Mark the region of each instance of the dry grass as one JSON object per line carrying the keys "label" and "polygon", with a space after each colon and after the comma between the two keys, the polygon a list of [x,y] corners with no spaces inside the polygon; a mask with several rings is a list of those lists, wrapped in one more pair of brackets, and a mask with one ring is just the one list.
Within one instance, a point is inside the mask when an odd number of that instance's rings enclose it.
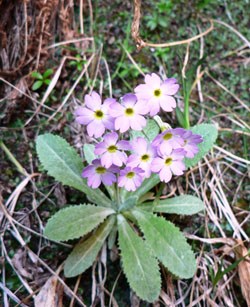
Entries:
{"label": "dry grass", "polygon": [[[5,9],[3,20],[11,13],[16,19],[9,24],[0,21],[0,32],[2,39],[0,58],[1,102],[5,102],[1,108],[2,114],[1,132],[11,132],[20,139],[26,144],[33,142],[40,131],[39,121],[51,131],[62,131],[67,128],[76,147],[80,150],[87,137],[77,125],[66,120],[67,116],[80,103],[75,92],[83,77],[93,81],[84,87],[83,94],[93,89],[99,80],[99,91],[103,91],[104,82],[108,79],[110,96],[113,93],[108,61],[102,53],[102,49],[96,50],[93,39],[93,13],[91,2],[79,1],[79,17],[74,15],[74,1],[28,1],[19,2],[15,8],[12,0]],[[104,306],[108,300],[110,306],[117,306],[116,291],[122,271],[117,272],[116,278],[111,287],[106,288],[110,269],[107,265],[107,249],[104,245],[99,257],[93,266],[87,290],[84,281],[89,275],[83,274],[73,281],[65,280],[62,273],[63,261],[44,260],[44,253],[50,253],[54,245],[43,236],[44,223],[48,204],[55,207],[55,199],[62,207],[66,202],[67,196],[64,188],[56,183],[49,184],[41,189],[41,181],[45,178],[38,171],[38,159],[29,145],[25,153],[25,163],[19,153],[9,149],[16,140],[12,140],[12,145],[1,143],[2,158],[9,159],[19,183],[15,186],[7,182],[6,176],[1,179],[0,197],[1,249],[1,273],[2,305],[6,307],[11,306],[65,306],[65,297],[69,307],[86,305],[86,300],[92,302],[92,306]],[[243,306],[243,296],[250,305],[249,295],[250,291],[250,260],[247,256],[238,266],[222,276],[214,287],[210,272],[216,273],[220,268],[225,269],[238,259],[246,255],[249,244],[249,238],[246,231],[249,226],[250,214],[246,206],[241,206],[237,199],[248,196],[249,191],[242,189],[243,183],[246,187],[249,176],[249,161],[242,156],[242,148],[237,147],[232,150],[231,141],[223,136],[223,141],[213,149],[199,165],[186,173],[186,187],[179,182],[171,184],[172,195],[188,192],[198,196],[204,201],[206,208],[205,214],[199,214],[195,221],[203,227],[203,237],[197,234],[200,230],[189,227],[187,236],[199,251],[197,255],[197,272],[192,280],[175,280],[162,268],[163,286],[159,301],[155,306],[232,306]],[[206,110],[212,111],[214,115],[211,119],[221,132],[229,131],[234,139],[241,142],[241,138],[249,136],[249,124],[246,116],[240,116],[239,108],[249,112],[249,107],[246,102],[226,88],[221,81],[215,79],[207,68],[203,71],[198,67],[193,92],[198,98],[191,102],[191,107],[199,121],[207,121]],[[37,69],[45,70],[47,61],[54,58],[58,63],[51,82],[42,97],[37,97],[30,89],[31,83],[30,72]],[[63,49],[65,53],[57,58],[56,53],[61,46],[72,45],[76,48],[85,50],[92,43],[92,52],[83,52],[82,57],[86,62],[76,79],[68,88],[66,69],[67,62],[75,58],[68,49]],[[47,99],[58,84],[62,87],[63,99],[50,106],[46,105]],[[25,124],[17,128],[7,127],[17,112],[25,112]],[[236,35],[249,47],[249,42],[240,32],[229,25],[214,19],[214,32],[219,23]],[[7,287],[10,270],[19,280],[20,287],[13,290]],[[220,92],[214,94],[203,89],[206,82],[213,82]],[[84,28],[83,11],[91,16],[87,34]],[[126,55],[142,75],[141,67],[126,49]],[[199,34],[200,50],[200,58],[204,53],[204,41],[207,37]],[[234,104],[228,104],[220,99],[221,92],[225,92]],[[182,70],[184,77],[190,51],[188,48]],[[138,298],[131,292],[131,306],[138,306]],[[60,247],[70,250],[71,245],[55,243]],[[118,251],[114,250],[111,255],[112,259],[117,259]],[[238,48],[236,55],[242,56],[242,45]],[[202,107],[197,115],[197,99]],[[1,12],[7,1],[0,1]],[[242,65],[248,64],[250,60],[246,57]],[[237,126],[238,130],[231,129],[231,123]],[[24,209],[23,203],[29,203],[29,207]],[[53,42],[57,34],[59,42]],[[159,70],[164,72],[164,68],[160,66]],[[63,258],[59,251],[59,259]],[[64,86],[61,80],[66,80]],[[242,295],[238,292],[241,287]],[[225,224],[230,230],[225,229]]]}

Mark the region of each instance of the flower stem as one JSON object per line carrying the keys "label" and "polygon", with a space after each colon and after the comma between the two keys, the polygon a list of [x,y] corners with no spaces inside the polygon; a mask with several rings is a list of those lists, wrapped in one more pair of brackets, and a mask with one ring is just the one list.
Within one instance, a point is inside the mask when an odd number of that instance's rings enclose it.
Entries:
{"label": "flower stem", "polygon": [[119,189],[118,185],[116,185],[116,197],[117,209],[119,209],[121,201],[120,200],[120,187]]}
{"label": "flower stem", "polygon": [[184,101],[184,120],[185,126],[184,128],[188,129],[190,128],[189,115],[189,96],[186,92],[185,94]]}
{"label": "flower stem", "polygon": [[160,199],[160,197],[164,188],[166,185],[166,183],[162,182],[161,182],[155,198],[153,202],[153,206],[156,206],[158,203]]}

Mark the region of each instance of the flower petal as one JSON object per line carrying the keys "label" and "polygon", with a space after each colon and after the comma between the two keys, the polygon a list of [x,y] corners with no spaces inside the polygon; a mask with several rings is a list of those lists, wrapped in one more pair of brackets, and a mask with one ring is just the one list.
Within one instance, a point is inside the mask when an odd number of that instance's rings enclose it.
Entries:
{"label": "flower petal", "polygon": [[101,107],[101,98],[99,94],[94,91],[93,91],[91,95],[85,95],[85,100],[86,106],[90,109],[94,111],[100,109]]}
{"label": "flower petal", "polygon": [[176,102],[174,98],[170,96],[165,96],[161,97],[161,98],[159,102],[162,109],[167,112],[172,112],[175,107],[176,109]]}
{"label": "flower petal", "polygon": [[88,124],[87,128],[87,132],[90,137],[94,137],[93,136],[96,138],[100,137],[104,134],[105,130],[105,128],[102,122],[98,121],[94,121],[96,120],[92,121],[92,122]]}
{"label": "flower petal", "polygon": [[172,173],[169,167],[165,166],[164,166],[160,172],[159,175],[161,181],[166,182],[166,183],[170,181],[172,177]]}

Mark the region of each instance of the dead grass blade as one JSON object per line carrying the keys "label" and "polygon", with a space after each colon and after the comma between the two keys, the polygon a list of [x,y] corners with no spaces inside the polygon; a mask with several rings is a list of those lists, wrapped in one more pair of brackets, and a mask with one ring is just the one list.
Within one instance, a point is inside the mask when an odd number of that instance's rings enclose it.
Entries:
{"label": "dead grass blade", "polygon": [[78,43],[84,41],[93,41],[93,37],[84,37],[82,38],[74,39],[63,41],[56,43],[53,44],[47,47],[46,48],[46,49],[50,49],[65,45],[74,43]]}
{"label": "dead grass blade", "polygon": [[240,37],[243,42],[248,46],[249,49],[250,47],[250,43],[245,36],[244,36],[238,31],[231,26],[224,22],[220,20],[217,20],[213,19],[213,22],[216,23],[220,24],[227,28],[231,31],[235,33],[238,37]]}
{"label": "dead grass blade", "polygon": [[84,68],[81,72],[77,79],[73,85],[70,89],[68,93],[59,107],[53,114],[49,117],[48,122],[52,120],[56,115],[63,107],[67,102],[69,98],[73,92],[75,88],[80,81],[83,76],[86,72],[88,68],[95,56],[95,54],[93,53],[84,67]]}
{"label": "dead grass blade", "polygon": [[[5,286],[4,285],[1,281],[0,283],[0,288],[3,290],[4,294],[5,294],[11,298],[14,302],[18,304],[18,306],[25,307],[29,307],[26,304],[22,303],[20,299],[11,291]],[[9,307],[8,302],[5,302],[4,305],[4,307]]]}
{"label": "dead grass blade", "polygon": [[234,159],[243,163],[244,164],[249,165],[250,163],[250,161],[242,158],[233,154],[226,150],[216,145],[214,145],[214,148],[225,154],[225,155],[230,157]]}
{"label": "dead grass blade", "polygon": [[18,199],[20,195],[25,187],[33,177],[40,175],[41,174],[35,173],[28,176],[23,180],[21,182],[15,189],[11,194],[6,203],[5,205],[7,209],[8,207],[9,209],[9,213],[12,215],[13,212]]}
{"label": "dead grass blade", "polygon": [[217,85],[227,93],[230,95],[246,109],[246,110],[250,112],[250,108],[237,96],[229,90],[220,82],[213,77],[211,75],[208,71],[206,71],[206,75]]}
{"label": "dead grass blade", "polygon": [[24,126],[27,126],[31,121],[37,114],[44,105],[44,104],[52,91],[54,88],[60,76],[61,72],[62,69],[65,62],[67,58],[68,57],[64,57],[61,62],[49,85],[42,99],[40,104],[37,109],[33,114],[26,122]]}

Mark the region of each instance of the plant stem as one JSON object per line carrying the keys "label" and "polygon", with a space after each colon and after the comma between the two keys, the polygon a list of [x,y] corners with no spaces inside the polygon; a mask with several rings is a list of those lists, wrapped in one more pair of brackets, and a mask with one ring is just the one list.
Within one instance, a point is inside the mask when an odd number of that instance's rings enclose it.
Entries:
{"label": "plant stem", "polygon": [[184,103],[184,119],[185,127],[183,128],[188,129],[190,128],[189,115],[189,96],[186,92],[185,94]]}
{"label": "plant stem", "polygon": [[116,190],[115,188],[116,192],[116,197],[117,209],[119,209],[121,201],[120,200],[120,189],[116,183]]}
{"label": "plant stem", "polygon": [[153,207],[155,207],[158,203],[160,199],[160,197],[164,188],[166,185],[164,182],[161,182],[159,188],[159,189],[153,202]]}

